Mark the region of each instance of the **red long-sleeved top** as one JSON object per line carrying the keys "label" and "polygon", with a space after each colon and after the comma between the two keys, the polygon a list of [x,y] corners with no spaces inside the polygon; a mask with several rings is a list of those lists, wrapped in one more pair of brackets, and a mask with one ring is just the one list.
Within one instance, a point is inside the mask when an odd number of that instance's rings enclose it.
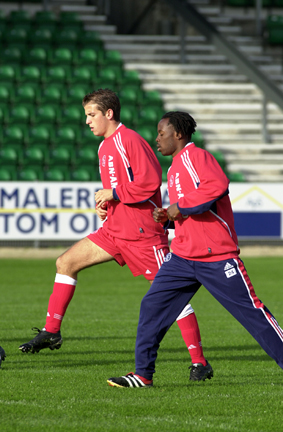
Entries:
{"label": "red long-sleeved top", "polygon": [[210,153],[197,147],[193,143],[189,143],[184,149],[175,156],[167,175],[170,204],[176,203],[182,215],[175,223],[175,237],[170,245],[174,253],[184,258],[202,261],[216,261],[236,257],[239,252],[237,236],[235,231],[233,214],[228,192],[229,181],[216,160]]}
{"label": "red long-sleeved top", "polygon": [[141,243],[141,247],[154,241],[158,245],[161,237],[163,242],[167,240],[168,233],[158,224],[153,220],[153,211],[155,207],[162,207],[162,202],[160,189],[162,178],[162,169],[153,151],[147,142],[136,132],[120,124],[115,133],[106,139],[101,143],[98,151],[100,172],[102,184],[104,189],[113,189],[114,200],[108,202],[107,211],[107,218],[103,226],[112,236],[128,240],[143,240],[143,242],[138,242],[137,247]]}

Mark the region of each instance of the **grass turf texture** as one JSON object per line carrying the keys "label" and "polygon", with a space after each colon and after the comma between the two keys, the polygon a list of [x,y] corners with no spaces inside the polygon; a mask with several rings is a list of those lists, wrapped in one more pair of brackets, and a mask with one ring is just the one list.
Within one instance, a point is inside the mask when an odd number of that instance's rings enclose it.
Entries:
{"label": "grass turf texture", "polygon": [[[32,338],[31,326],[44,326],[48,300],[52,289],[55,271],[54,260],[12,260],[4,259],[0,262],[1,272],[0,324],[0,345],[4,347],[7,357],[0,371],[0,429],[5,432],[80,431],[130,431],[161,432],[196,431],[282,432],[283,392],[283,371],[265,353],[248,333],[214,299],[205,289],[201,288],[192,301],[199,321],[205,354],[214,368],[214,378],[208,381],[197,383],[189,381],[190,358],[176,324],[171,327],[160,347],[154,379],[154,387],[149,389],[120,389],[107,386],[106,379],[112,376],[119,376],[134,370],[134,348],[140,301],[148,288],[148,283],[143,277],[133,278],[127,267],[122,269],[114,262],[84,270],[79,276],[79,285],[62,324],[63,347],[57,351],[44,350],[37,354],[22,354],[17,347]],[[283,322],[282,300],[282,258],[244,258],[245,264],[257,294],[272,311],[282,326]]]}

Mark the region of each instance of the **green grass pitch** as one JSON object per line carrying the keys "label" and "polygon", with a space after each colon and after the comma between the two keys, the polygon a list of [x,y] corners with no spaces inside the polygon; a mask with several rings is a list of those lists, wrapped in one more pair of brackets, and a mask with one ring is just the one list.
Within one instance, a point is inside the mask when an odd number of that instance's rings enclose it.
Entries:
{"label": "green grass pitch", "polygon": [[[162,342],[158,355],[153,389],[122,389],[109,387],[106,382],[107,378],[121,375],[134,370],[134,349],[140,302],[149,287],[148,283],[143,277],[133,278],[128,268],[121,268],[115,263],[109,263],[85,270],[79,275],[79,283],[62,325],[63,347],[57,351],[44,350],[37,354],[22,354],[17,347],[33,337],[31,326],[44,327],[48,300],[51,293],[55,274],[55,260],[2,259],[0,263],[1,274],[0,307],[0,344],[6,351],[7,357],[0,371],[0,432],[32,431],[37,432],[81,432],[85,431],[112,432],[163,432],[194,431],[283,432],[283,371],[265,353],[248,333],[214,299],[205,289],[201,288],[192,301],[199,322],[205,355],[214,368],[214,378],[201,383],[189,382],[190,358],[176,324],[172,326]],[[243,258],[258,296],[273,313],[282,327],[283,321],[282,258],[278,257]]]}

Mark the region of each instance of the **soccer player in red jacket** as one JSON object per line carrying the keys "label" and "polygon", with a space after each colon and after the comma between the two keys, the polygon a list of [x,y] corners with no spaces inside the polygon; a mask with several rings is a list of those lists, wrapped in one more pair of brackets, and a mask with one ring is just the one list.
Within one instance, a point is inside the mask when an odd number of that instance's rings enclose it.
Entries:
{"label": "soccer player in red jacket", "polygon": [[[63,344],[60,330],[62,321],[75,290],[78,273],[85,268],[115,259],[122,266],[127,264],[134,276],[143,275],[151,283],[169,251],[168,244],[168,233],[160,224],[156,224],[152,217],[154,209],[162,206],[160,187],[161,185],[162,171],[156,156],[147,142],[139,134],[120,123],[120,101],[116,94],[108,89],[100,89],[85,96],[83,103],[87,124],[95,136],[105,137],[98,150],[100,172],[103,188],[95,193],[97,215],[104,221],[103,226],[74,245],[56,260],[57,271],[52,294],[49,301],[46,323],[43,329],[39,330],[35,338],[19,347],[22,352],[37,352],[44,348],[57,349]],[[190,380],[204,380],[213,376],[212,368],[203,355],[200,334],[197,321],[191,305],[187,304],[180,313],[177,322],[192,359]]]}
{"label": "soccer player in red jacket", "polygon": [[153,385],[152,377],[155,370],[155,362],[160,342],[180,312],[202,285],[243,325],[267,353],[283,369],[283,332],[272,314],[256,295],[252,284],[243,263],[239,257],[239,250],[228,189],[229,181],[216,160],[210,153],[195,146],[191,139],[196,127],[195,121],[188,113],[178,112],[167,112],[158,124],[157,149],[164,155],[173,155],[172,164],[167,173],[170,206],[166,209],[160,208],[154,210],[154,220],[167,226],[171,223],[175,223],[175,237],[171,244],[172,251],[166,257],[148,292],[142,300],[136,342],[136,372],[120,377],[111,378],[107,381],[111,386],[122,387],[149,387]]}

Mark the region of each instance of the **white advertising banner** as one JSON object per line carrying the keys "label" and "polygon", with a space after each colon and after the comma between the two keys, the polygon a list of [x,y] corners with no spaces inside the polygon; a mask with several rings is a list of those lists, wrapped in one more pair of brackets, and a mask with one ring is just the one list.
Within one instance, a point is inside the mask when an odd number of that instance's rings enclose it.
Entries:
{"label": "white advertising banner", "polygon": [[[88,182],[0,182],[0,240],[78,240],[101,226],[101,222],[95,213],[95,206],[94,195],[95,191],[101,188],[101,182]],[[236,230],[240,238],[263,239],[282,239],[283,185],[275,184],[231,183],[230,188],[230,196],[234,213]],[[161,189],[164,208],[169,205],[166,185],[164,182]]]}

